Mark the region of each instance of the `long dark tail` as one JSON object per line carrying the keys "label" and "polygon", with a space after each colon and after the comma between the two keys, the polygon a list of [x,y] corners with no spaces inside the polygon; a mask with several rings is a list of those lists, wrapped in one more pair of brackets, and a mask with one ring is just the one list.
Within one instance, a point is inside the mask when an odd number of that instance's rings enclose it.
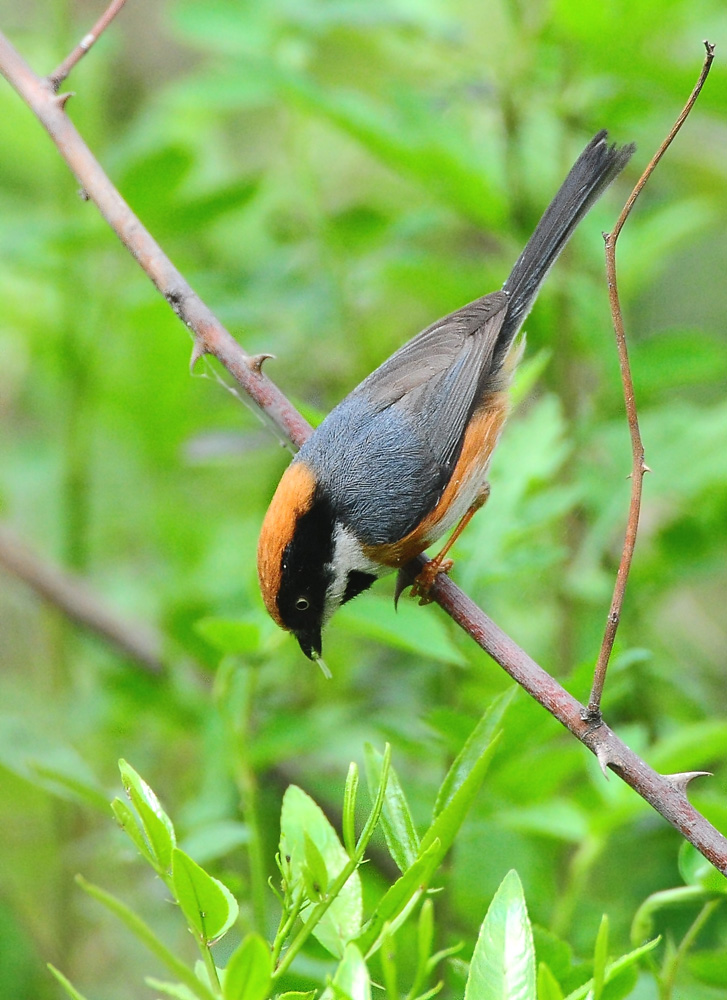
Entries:
{"label": "long dark tail", "polygon": [[608,185],[622,170],[635,150],[635,145],[631,144],[618,148],[607,143],[607,132],[603,129],[593,138],[574,164],[564,182],[546,210],[503,287],[509,296],[509,307],[495,350],[495,363],[504,359],[511,344],[532,306],[541,284],[580,221]]}

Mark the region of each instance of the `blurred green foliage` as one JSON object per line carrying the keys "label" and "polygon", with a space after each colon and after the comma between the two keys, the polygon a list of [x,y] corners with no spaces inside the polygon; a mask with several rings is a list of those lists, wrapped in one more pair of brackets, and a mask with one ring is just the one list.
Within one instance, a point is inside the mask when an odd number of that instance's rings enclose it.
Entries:
{"label": "blurred green foliage", "polygon": [[[703,37],[718,43],[716,64],[696,109],[644,193],[619,243],[619,275],[648,465],[641,532],[605,701],[606,718],[650,763],[664,771],[711,768],[717,776],[689,793],[697,807],[726,829],[727,473],[727,226],[727,102],[721,54],[727,20],[721,0],[551,0],[268,0],[175,0],[153,5],[132,1],[69,80],[70,113],[113,180],[186,276],[250,352],[275,352],[267,371],[307,412],[323,413],[404,340],[440,315],[500,285],[553,191],[585,142],[601,127],[640,148],[626,176],[593,210],[558,264],[527,323],[528,349],[514,412],[492,465],[492,498],[458,544],[454,577],[517,641],[582,699],[587,693],[620,551],[628,497],[629,446],[607,305],[601,236],[686,99],[701,66]],[[348,760],[363,760],[364,744],[391,741],[415,828],[423,832],[441,780],[486,706],[511,682],[433,607],[392,609],[388,581],[338,615],[326,635],[327,683],[265,617],[257,590],[254,553],[260,519],[288,456],[208,368],[188,377],[190,342],[183,328],[87,202],[31,114],[4,83],[0,88],[0,511],[4,520],[43,557],[78,572],[122,616],[163,630],[168,671],[158,679],[71,626],[8,574],[0,579],[0,999],[59,995],[43,964],[52,960],[89,996],[134,997],[148,957],[73,885],[76,870],[121,895],[181,954],[193,947],[120,835],[110,838],[107,800],[121,755],[144,773],[173,813],[181,847],[227,884],[242,903],[238,931],[268,933],[278,916],[269,890],[283,791],[292,780],[334,813]],[[605,911],[614,955],[628,950],[631,919],[647,896],[680,885],[677,836],[619,781],[604,782],[596,763],[537,706],[518,692],[484,786],[442,872],[435,904],[440,949],[463,941],[469,959],[488,903],[507,870],[519,870],[535,929],[535,952],[555,974],[561,937],[588,959]],[[39,73],[52,70],[104,6],[87,0],[0,1],[0,27]],[[675,972],[679,998],[727,997],[727,920],[718,909]],[[668,960],[699,911],[688,903],[656,909],[652,924]],[[392,875],[377,855],[362,872],[364,900]],[[445,995],[461,997],[465,982],[453,961]],[[327,970],[313,947],[304,970],[316,982]]]}

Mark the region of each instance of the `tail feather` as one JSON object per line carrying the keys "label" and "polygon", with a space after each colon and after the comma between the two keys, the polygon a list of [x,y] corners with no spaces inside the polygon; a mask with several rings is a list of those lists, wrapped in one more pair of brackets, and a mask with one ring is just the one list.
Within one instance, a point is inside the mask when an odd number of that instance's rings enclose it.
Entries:
{"label": "tail feather", "polygon": [[546,210],[503,287],[509,298],[508,313],[499,336],[495,352],[495,363],[503,361],[515,337],[531,308],[541,284],[580,221],[609,184],[626,165],[635,149],[634,143],[619,147],[607,144],[607,132],[603,129],[591,141],[578,158],[559,190]]}

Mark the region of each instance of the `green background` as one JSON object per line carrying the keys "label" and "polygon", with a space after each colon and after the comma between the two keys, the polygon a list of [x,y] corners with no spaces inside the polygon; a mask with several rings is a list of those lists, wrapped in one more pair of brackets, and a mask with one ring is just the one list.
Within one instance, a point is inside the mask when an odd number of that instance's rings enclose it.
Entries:
{"label": "green background", "polygon": [[[703,38],[718,43],[716,64],[697,107],[644,192],[619,243],[619,275],[647,462],[641,532],[605,699],[607,721],[660,771],[714,770],[689,793],[694,804],[725,830],[727,594],[727,128],[727,9],[717,0],[620,1],[314,0],[130,2],[68,82],[71,116],[121,192],[196,289],[248,351],[275,353],[265,370],[315,421],[386,356],[433,319],[500,285],[573,159],[598,128],[639,146],[631,165],[580,227],[527,321],[528,345],[513,413],[492,465],[492,498],[457,545],[454,578],[518,643],[583,701],[587,696],[621,548],[629,491],[630,450],[608,308],[601,237],[687,98],[703,60]],[[137,997],[143,975],[160,971],[72,882],[76,871],[123,894],[183,952],[192,948],[162,893],[116,832],[103,802],[118,791],[117,758],[126,757],[157,790],[191,851],[243,899],[241,927],[276,918],[274,897],[250,907],[249,803],[257,805],[264,863],[272,875],[282,791],[293,780],[336,814],[348,762],[387,739],[415,814],[425,826],[441,776],[491,698],[512,682],[435,608],[391,607],[392,581],[384,581],[336,616],[324,639],[329,683],[266,618],[257,589],[254,549],[264,509],[290,455],[232,392],[232,379],[212,363],[189,374],[190,336],[78,189],[40,126],[3,80],[0,93],[0,511],[4,524],[43,558],[75,572],[135,630],[140,622],[163,634],[165,674],[157,678],[67,621],[8,573],[0,578],[0,999],[59,995],[43,964],[52,960],[91,997]],[[434,899],[442,948],[462,939],[467,958],[491,895],[509,867],[518,868],[533,921],[568,939],[578,954],[589,954],[602,912],[610,914],[615,950],[626,950],[633,911],[653,891],[678,885],[678,835],[616,778],[605,783],[593,758],[520,691],[481,796],[438,881],[447,889]],[[50,72],[94,21],[103,4],[0,0],[0,27],[39,73]],[[246,721],[243,774],[236,764],[213,690],[220,630],[209,618],[241,621],[239,711]],[[715,917],[681,976],[679,998],[727,997],[726,920]],[[665,912],[655,930],[679,938],[695,912]],[[634,996],[657,996],[646,976]],[[454,971],[443,995],[462,995]]]}

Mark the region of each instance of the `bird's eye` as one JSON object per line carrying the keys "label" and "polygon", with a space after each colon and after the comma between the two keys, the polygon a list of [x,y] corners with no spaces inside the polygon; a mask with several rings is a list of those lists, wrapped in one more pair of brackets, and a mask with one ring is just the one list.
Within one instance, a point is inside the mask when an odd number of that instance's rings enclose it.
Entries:
{"label": "bird's eye", "polygon": [[305,611],[309,609],[310,603],[308,599],[302,596],[297,598],[295,602],[295,606],[298,611]]}

